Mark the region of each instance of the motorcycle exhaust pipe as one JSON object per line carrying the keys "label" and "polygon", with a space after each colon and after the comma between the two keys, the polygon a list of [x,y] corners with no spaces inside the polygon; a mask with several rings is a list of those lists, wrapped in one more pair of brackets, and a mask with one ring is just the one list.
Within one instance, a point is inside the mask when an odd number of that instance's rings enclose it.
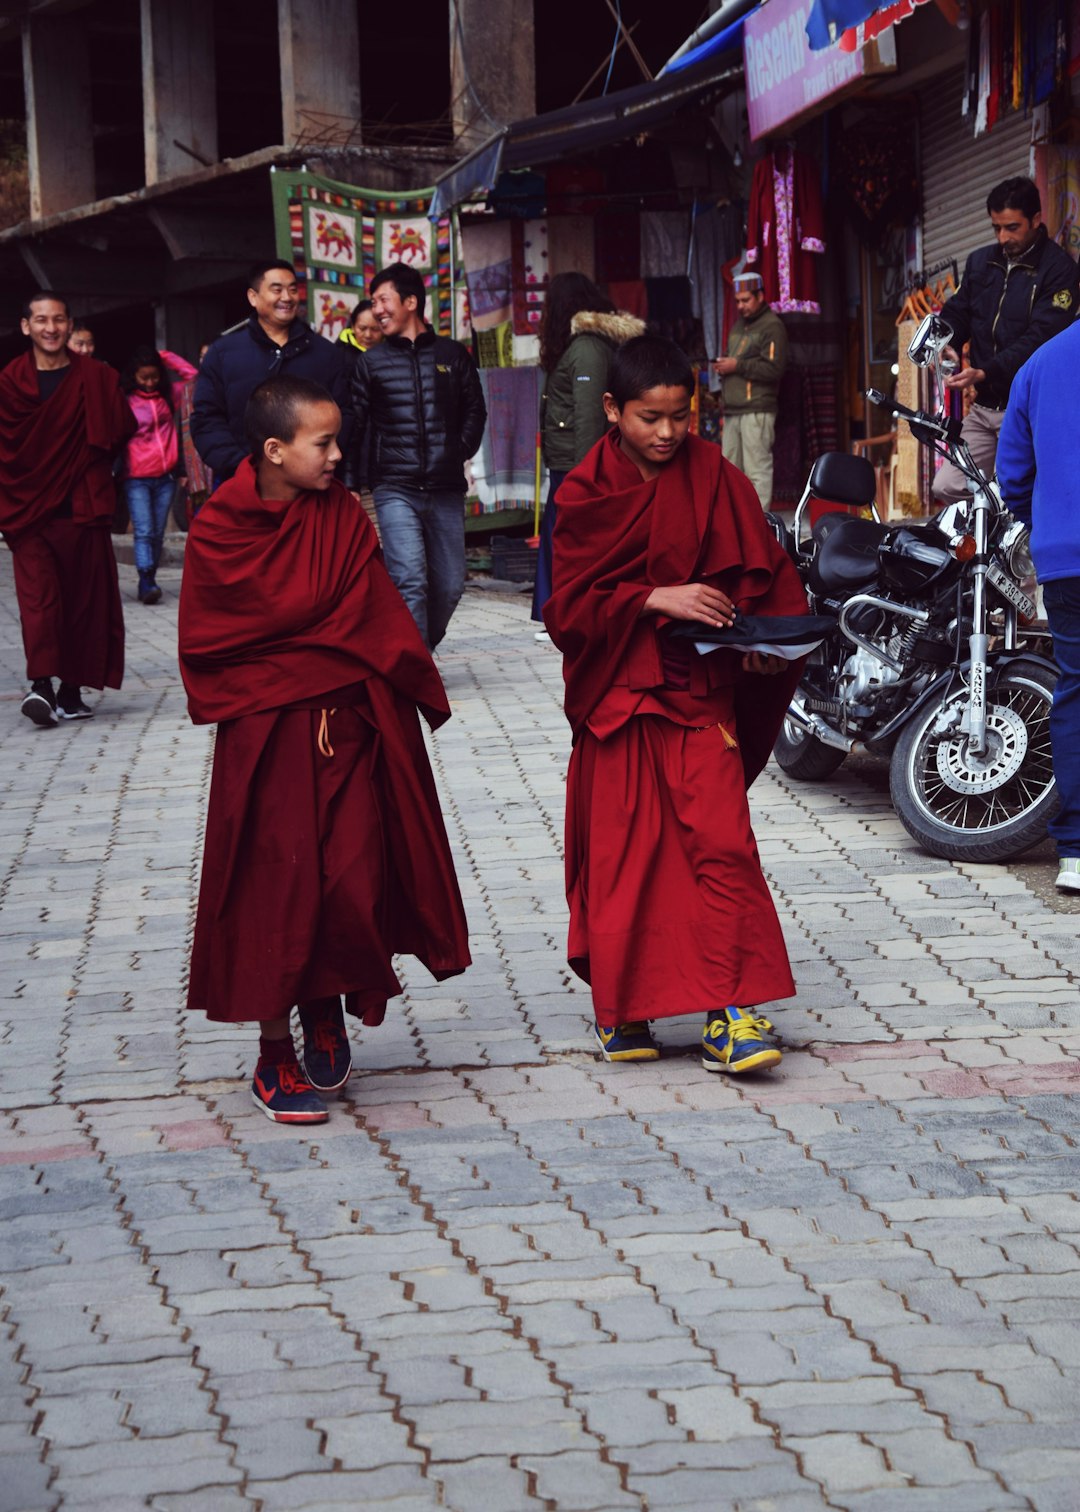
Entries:
{"label": "motorcycle exhaust pipe", "polygon": [[787,711],[786,717],[806,734],[814,736],[824,744],[849,752],[854,748],[855,740],[834,730],[815,714],[805,709],[801,703],[793,700]]}

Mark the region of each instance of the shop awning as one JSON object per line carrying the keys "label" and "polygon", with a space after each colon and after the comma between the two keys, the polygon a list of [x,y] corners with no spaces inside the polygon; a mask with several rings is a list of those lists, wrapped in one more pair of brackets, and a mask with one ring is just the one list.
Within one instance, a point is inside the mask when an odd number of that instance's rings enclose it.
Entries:
{"label": "shop awning", "polygon": [[713,50],[707,58],[651,82],[514,123],[498,131],[438,179],[429,215],[435,219],[474,195],[491,190],[504,170],[530,167],[595,150],[632,137],[667,120],[679,110],[723,91],[743,74],[742,62],[728,58],[734,47],[730,42],[724,52]]}

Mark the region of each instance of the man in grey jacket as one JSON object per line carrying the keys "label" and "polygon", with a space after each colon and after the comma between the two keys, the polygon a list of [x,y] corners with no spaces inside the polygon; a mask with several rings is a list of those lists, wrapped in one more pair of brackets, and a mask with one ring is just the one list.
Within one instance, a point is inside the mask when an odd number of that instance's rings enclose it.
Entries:
{"label": "man in grey jacket", "polygon": [[747,475],[757,491],[764,510],[771,507],[773,487],[773,452],[780,380],[787,365],[788,337],[782,320],[766,303],[762,278],[755,272],[735,277],[735,301],[740,314],[729,335],[727,355],[713,362],[713,369],[723,377],[724,420],[722,442],[724,456]]}

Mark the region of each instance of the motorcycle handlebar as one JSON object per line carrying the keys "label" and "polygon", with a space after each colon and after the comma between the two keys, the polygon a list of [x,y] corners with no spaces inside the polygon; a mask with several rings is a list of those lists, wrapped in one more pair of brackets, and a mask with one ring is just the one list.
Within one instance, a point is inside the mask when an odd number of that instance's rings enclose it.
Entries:
{"label": "motorcycle handlebar", "polygon": [[921,426],[931,431],[945,441],[952,441],[957,428],[955,422],[912,409],[889,397],[879,390],[871,388],[865,391],[865,397],[873,404],[891,409],[894,415],[904,418],[913,424]]}

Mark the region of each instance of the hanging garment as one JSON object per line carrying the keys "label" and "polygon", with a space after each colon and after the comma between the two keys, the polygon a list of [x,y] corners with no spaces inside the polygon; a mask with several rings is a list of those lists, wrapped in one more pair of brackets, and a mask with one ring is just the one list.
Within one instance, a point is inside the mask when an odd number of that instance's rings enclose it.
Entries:
{"label": "hanging garment", "polygon": [[582,215],[551,216],[548,221],[548,272],[550,278],[564,272],[579,272],[595,282],[596,271],[595,252],[595,223],[593,217]]}
{"label": "hanging garment", "polygon": [[691,268],[692,314],[702,321],[704,347],[707,353],[715,356],[725,349],[728,323],[725,319],[725,302],[731,296],[730,271],[733,260],[737,262],[741,256],[745,218],[744,205],[738,202],[698,210],[693,222]]}
{"label": "hanging garment", "polygon": [[976,114],[974,126],[974,136],[984,135],[988,128],[988,115],[991,80],[990,55],[990,19],[988,13],[984,13],[980,21],[979,32],[978,77]]}
{"label": "hanging garment", "polygon": [[756,164],[752,178],[747,227],[747,265],[762,274],[767,302],[778,312],[820,313],[815,256],[825,253],[824,222],[818,167],[809,157],[782,144]]}
{"label": "hanging garment", "polygon": [[512,283],[513,329],[515,335],[537,334],[545,302],[548,279],[548,267],[547,222],[541,219],[519,220],[512,221]]}
{"label": "hanging garment", "polygon": [[596,267],[598,279],[603,283],[632,281],[641,278],[640,216],[637,212],[629,213],[621,212],[601,215],[596,220]]}
{"label": "hanging garment", "polygon": [[472,327],[475,332],[493,329],[510,319],[512,307],[512,238],[510,221],[482,221],[462,226],[461,239],[462,255],[467,281]]}
{"label": "hanging garment", "polygon": [[642,320],[648,319],[648,302],[645,282],[639,279],[622,281],[608,281],[608,294],[618,310]]}
{"label": "hanging garment", "polygon": [[685,211],[648,211],[641,214],[641,277],[657,279],[685,274],[689,249],[689,217]]}
{"label": "hanging garment", "polygon": [[514,508],[533,508],[536,495],[536,441],[537,419],[544,374],[538,366],[528,367],[500,367],[480,369],[480,380],[490,419],[479,451],[470,463],[474,491],[484,514]]}
{"label": "hanging garment", "polygon": [[890,110],[860,124],[859,132],[849,132],[840,138],[834,156],[832,182],[841,194],[856,234],[870,248],[878,248],[890,225],[907,223],[917,214],[920,200],[915,145],[901,115]]}

